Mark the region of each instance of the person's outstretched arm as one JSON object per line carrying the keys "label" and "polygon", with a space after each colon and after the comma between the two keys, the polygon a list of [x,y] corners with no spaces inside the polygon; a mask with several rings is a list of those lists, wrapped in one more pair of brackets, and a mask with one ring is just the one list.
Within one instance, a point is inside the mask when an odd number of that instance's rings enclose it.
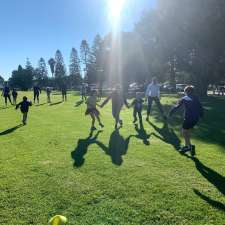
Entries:
{"label": "person's outstretched arm", "polygon": [[101,105],[100,107],[102,108],[108,103],[111,98],[111,96],[109,96]]}
{"label": "person's outstretched arm", "polygon": [[177,105],[174,106],[171,110],[169,114],[170,118],[181,106],[182,108],[183,103],[184,103],[182,99],[178,101]]}
{"label": "person's outstretched arm", "polygon": [[22,102],[21,102],[17,104],[15,109],[17,110],[20,106]]}

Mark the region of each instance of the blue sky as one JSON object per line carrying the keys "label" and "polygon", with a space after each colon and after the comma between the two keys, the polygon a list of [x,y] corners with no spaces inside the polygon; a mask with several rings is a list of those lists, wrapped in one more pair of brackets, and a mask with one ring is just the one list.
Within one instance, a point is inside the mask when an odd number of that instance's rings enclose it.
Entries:
{"label": "blue sky", "polygon": [[[87,39],[90,43],[98,32],[102,37],[111,30],[111,25],[108,14],[108,0],[0,0],[0,7],[0,75],[7,79],[11,74],[12,70],[16,69],[19,64],[24,65],[27,57],[29,58],[33,66],[37,66],[37,62],[40,57],[45,58],[46,62],[50,57],[54,57],[56,50],[60,49],[64,57],[65,63],[68,64],[69,56],[72,47],[79,49],[80,43],[82,39]],[[143,11],[148,9],[153,6],[155,0],[126,0],[121,21],[121,29],[125,31],[130,31],[135,23],[140,17]]]}

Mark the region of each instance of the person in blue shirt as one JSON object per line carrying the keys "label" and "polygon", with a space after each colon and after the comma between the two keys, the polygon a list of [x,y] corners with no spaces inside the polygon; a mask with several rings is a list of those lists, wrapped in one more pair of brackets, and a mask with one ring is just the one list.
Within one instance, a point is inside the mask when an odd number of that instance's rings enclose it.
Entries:
{"label": "person in blue shirt", "polygon": [[7,101],[8,99],[11,104],[12,105],[13,105],[11,100],[10,93],[10,89],[7,83],[6,82],[4,89],[3,87],[2,95],[4,97],[5,101],[6,108],[7,106],[8,101]]}
{"label": "person in blue shirt", "polygon": [[141,96],[141,93],[137,92],[136,95],[135,99],[133,101],[130,106],[134,107],[133,108],[133,116],[134,120],[133,123],[136,123],[137,121],[137,114],[139,119],[140,124],[142,124],[142,110],[144,101]]}
{"label": "person in blue shirt", "polygon": [[32,102],[27,100],[27,98],[25,95],[23,98],[23,101],[16,105],[16,109],[20,108],[21,111],[23,115],[23,117],[22,121],[23,125],[26,125],[28,112],[29,111],[29,107],[32,106]]}
{"label": "person in blue shirt", "polygon": [[33,88],[34,98],[34,105],[37,98],[37,102],[39,105],[39,96],[41,92],[41,90],[39,86],[35,85]]}
{"label": "person in blue shirt", "polygon": [[12,93],[13,100],[13,104],[16,105],[17,103],[17,98],[18,94],[15,88],[13,88]]}
{"label": "person in blue shirt", "polygon": [[203,117],[203,108],[197,96],[194,95],[194,87],[192,86],[188,86],[184,89],[185,95],[185,96],[179,100],[177,105],[173,107],[168,116],[172,116],[179,108],[184,107],[184,119],[182,127],[182,132],[185,142],[185,146],[181,148],[181,152],[185,152],[190,151],[193,157],[195,154],[195,146],[191,144],[191,131],[197,124],[200,118]]}

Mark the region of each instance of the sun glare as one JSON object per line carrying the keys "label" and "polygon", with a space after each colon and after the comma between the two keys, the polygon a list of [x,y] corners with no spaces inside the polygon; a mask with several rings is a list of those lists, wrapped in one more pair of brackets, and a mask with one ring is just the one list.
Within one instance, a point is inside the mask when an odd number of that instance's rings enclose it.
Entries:
{"label": "sun glare", "polygon": [[108,0],[108,6],[110,18],[114,21],[111,22],[115,22],[118,21],[122,13],[123,8],[125,3],[125,0]]}

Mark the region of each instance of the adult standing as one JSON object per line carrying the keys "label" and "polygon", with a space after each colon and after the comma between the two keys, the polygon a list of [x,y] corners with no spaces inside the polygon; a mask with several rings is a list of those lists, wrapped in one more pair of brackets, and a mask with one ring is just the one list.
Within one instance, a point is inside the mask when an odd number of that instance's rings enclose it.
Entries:
{"label": "adult standing", "polygon": [[7,104],[8,100],[7,102],[8,99],[11,104],[12,105],[13,105],[11,100],[10,93],[10,89],[7,82],[6,82],[2,92],[2,96],[3,96],[5,100],[5,104],[7,108]]}
{"label": "adult standing", "polygon": [[46,88],[47,99],[47,103],[51,103],[51,88],[49,87]]}
{"label": "adult standing", "polygon": [[35,103],[36,99],[39,105],[39,96],[41,92],[41,90],[39,86],[35,85],[33,88],[34,98],[34,103]]}
{"label": "adult standing", "polygon": [[81,90],[82,100],[86,100],[87,88],[85,83],[83,83],[81,87]]}
{"label": "adult standing", "polygon": [[62,95],[62,99],[63,103],[65,101],[67,101],[67,89],[66,84],[62,84],[61,91]]}
{"label": "adult standing", "polygon": [[165,117],[164,112],[162,106],[160,102],[160,87],[157,82],[157,79],[155,77],[151,80],[153,81],[147,86],[146,94],[145,95],[148,102],[147,113],[146,121],[149,121],[149,118],[151,111],[153,101],[155,102],[164,119],[166,119],[166,115]]}

